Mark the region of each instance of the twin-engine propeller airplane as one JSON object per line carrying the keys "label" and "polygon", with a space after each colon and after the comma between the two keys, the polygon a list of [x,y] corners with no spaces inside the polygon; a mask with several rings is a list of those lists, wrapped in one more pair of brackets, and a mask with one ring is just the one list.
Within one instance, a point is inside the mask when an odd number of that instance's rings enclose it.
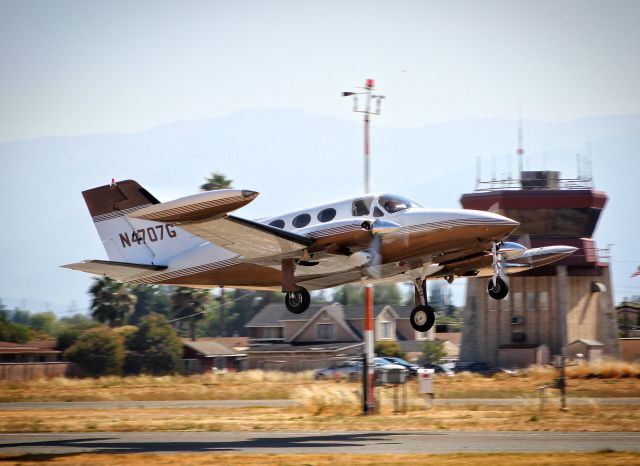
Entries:
{"label": "twin-engine propeller airplane", "polygon": [[493,213],[460,209],[429,209],[401,196],[386,194],[369,194],[255,221],[248,220],[228,214],[256,199],[258,193],[248,190],[228,189],[199,193],[162,204],[136,181],[128,180],[87,190],[82,193],[110,260],[88,260],[63,267],[135,283],[173,285],[198,288],[229,287],[233,288],[283,290],[287,309],[296,314],[306,311],[310,303],[309,291],[353,283],[413,282],[420,304],[411,312],[411,325],[418,331],[428,331],[435,322],[435,312],[427,303],[425,280],[443,278],[450,283],[457,277],[491,277],[487,286],[489,296],[501,300],[509,293],[505,274],[515,273],[551,263],[573,253],[577,248],[562,246],[528,249],[519,244],[503,241],[519,226],[518,222]]}

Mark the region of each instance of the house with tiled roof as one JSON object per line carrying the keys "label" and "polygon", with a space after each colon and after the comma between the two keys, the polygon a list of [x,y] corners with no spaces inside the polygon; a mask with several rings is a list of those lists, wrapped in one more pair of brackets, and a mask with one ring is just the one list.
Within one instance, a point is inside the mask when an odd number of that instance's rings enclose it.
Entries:
{"label": "house with tiled roof", "polygon": [[[337,360],[358,357],[363,353],[364,306],[344,306],[338,303],[313,304],[303,314],[291,314],[282,303],[271,303],[264,308],[245,325],[249,341],[248,366],[253,368],[289,370],[307,370],[325,366]],[[420,345],[427,338],[426,334],[415,331],[410,324],[409,317],[413,306],[375,305],[373,311],[375,341],[396,341],[407,354],[409,359],[416,359],[420,353]],[[458,346],[454,344],[454,352]]]}
{"label": "house with tiled roof", "polygon": [[188,338],[181,338],[183,349],[183,367],[182,372],[185,374],[202,373],[216,371],[238,371],[246,369],[246,361],[247,359],[246,346],[231,346],[235,344],[240,345],[246,345],[246,339],[239,337],[227,337],[225,338],[200,338],[196,340],[192,340]]}

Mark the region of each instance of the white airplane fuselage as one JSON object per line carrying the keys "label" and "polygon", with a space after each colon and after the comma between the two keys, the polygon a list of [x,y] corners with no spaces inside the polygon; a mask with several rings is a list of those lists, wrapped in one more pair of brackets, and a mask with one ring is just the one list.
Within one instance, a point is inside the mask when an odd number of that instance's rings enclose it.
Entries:
{"label": "white airplane fuselage", "polygon": [[[345,236],[362,231],[362,223],[366,221],[373,223],[382,221],[397,225],[396,229],[383,235],[382,246],[383,258],[382,265],[397,262],[397,266],[383,267],[377,274],[363,266],[357,279],[350,282],[365,280],[373,282],[384,281],[396,276],[402,281],[411,280],[420,275],[424,277],[441,269],[437,266],[428,267],[434,263],[432,259],[449,251],[468,249],[488,241],[500,241],[518,226],[517,222],[500,215],[487,212],[462,209],[430,209],[415,204],[395,212],[389,212],[379,201],[387,197],[398,198],[381,194],[370,194],[261,219],[255,221],[264,225],[282,224],[281,230],[316,239],[331,238],[341,235]],[[192,272],[199,267],[210,270],[211,264],[228,265],[242,263],[246,258],[217,244],[203,241],[198,247],[172,258],[167,262],[166,278],[182,276],[181,270]],[[310,276],[329,275],[354,269],[354,263],[347,254],[320,254],[310,259],[318,259],[313,266],[298,265],[295,274],[302,280]],[[368,208],[368,213],[355,212],[362,215],[354,215],[354,203],[363,200]],[[309,222],[298,228],[293,223],[302,216],[308,216]],[[335,215],[330,220],[322,221],[322,214],[335,209]],[[280,264],[265,260],[263,265],[280,270]],[[177,235],[190,235],[177,227]],[[435,238],[428,248],[421,244]],[[321,288],[313,285],[305,285],[310,289]],[[278,288],[271,285],[263,288]],[[438,249],[441,244],[445,249]]]}

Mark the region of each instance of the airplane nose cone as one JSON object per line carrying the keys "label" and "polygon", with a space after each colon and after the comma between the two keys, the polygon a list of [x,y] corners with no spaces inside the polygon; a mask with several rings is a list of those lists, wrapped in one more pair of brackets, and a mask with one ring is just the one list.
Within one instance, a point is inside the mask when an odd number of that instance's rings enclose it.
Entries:
{"label": "airplane nose cone", "polygon": [[477,233],[477,237],[485,237],[497,240],[501,240],[507,235],[513,232],[521,223],[504,216],[488,212],[469,210],[464,210],[460,217],[459,222],[468,226],[473,226]]}
{"label": "airplane nose cone", "polygon": [[557,246],[550,246],[530,249],[516,259],[516,262],[524,262],[536,267],[552,263],[561,260],[577,251],[578,248],[570,246],[561,245]]}

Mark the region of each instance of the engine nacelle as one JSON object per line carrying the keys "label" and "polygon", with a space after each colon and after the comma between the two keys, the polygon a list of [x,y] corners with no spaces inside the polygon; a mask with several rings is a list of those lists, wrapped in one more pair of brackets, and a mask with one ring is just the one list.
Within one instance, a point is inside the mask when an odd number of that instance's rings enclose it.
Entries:
{"label": "engine nacelle", "polygon": [[355,268],[362,267],[368,267],[373,261],[374,255],[375,254],[368,250],[364,250],[366,251],[361,251],[354,253],[349,256],[347,260],[350,266]]}

